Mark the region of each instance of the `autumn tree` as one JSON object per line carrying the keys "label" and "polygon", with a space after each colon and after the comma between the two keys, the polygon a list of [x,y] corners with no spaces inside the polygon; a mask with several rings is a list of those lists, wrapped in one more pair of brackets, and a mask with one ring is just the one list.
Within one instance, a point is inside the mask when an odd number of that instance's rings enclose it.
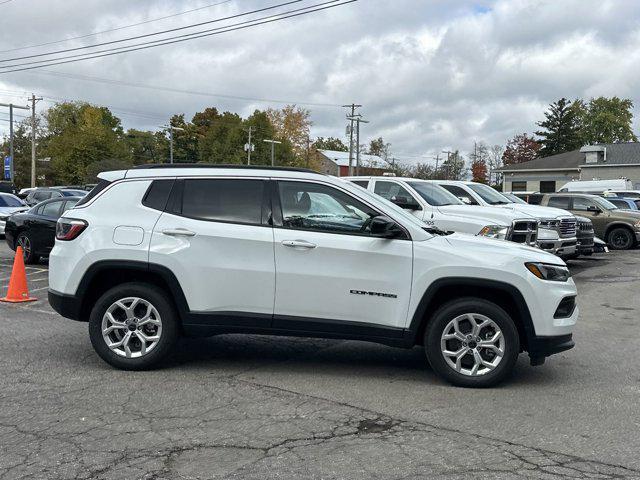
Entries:
{"label": "autumn tree", "polygon": [[275,136],[280,140],[288,143],[299,163],[303,163],[306,157],[312,122],[310,118],[310,111],[295,105],[287,105],[281,109],[277,109],[269,108],[266,112],[275,132]]}
{"label": "autumn tree", "polygon": [[544,157],[549,156],[579,148],[582,144],[581,134],[582,110],[583,106],[580,101],[573,102],[561,97],[561,99],[549,105],[548,109],[544,114],[546,120],[536,123],[541,129],[534,133],[541,138],[537,141],[541,144],[539,154]]}
{"label": "autumn tree", "polygon": [[522,163],[530,161],[538,157],[538,153],[541,147],[541,145],[533,138],[525,133],[518,134],[508,141],[504,152],[502,156],[503,165],[510,165]]}
{"label": "autumn tree", "polygon": [[349,150],[348,146],[343,143],[339,138],[331,137],[323,138],[325,137],[319,137],[313,142],[312,147],[317,150],[328,150],[346,152]]}

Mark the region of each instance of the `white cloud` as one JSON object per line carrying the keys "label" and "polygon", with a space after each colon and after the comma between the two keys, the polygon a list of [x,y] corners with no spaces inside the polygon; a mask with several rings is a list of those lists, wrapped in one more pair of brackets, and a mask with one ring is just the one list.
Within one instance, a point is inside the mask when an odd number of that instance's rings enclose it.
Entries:
{"label": "white cloud", "polygon": [[[533,131],[547,104],[563,96],[571,98],[613,94],[633,99],[640,89],[640,17],[636,0],[508,0],[482,1],[460,0],[361,0],[353,4],[306,17],[174,45],[47,69],[51,70],[235,96],[337,104],[356,102],[364,105],[362,112],[371,123],[362,127],[364,139],[382,135],[395,152],[411,155],[431,154],[450,147],[468,150],[476,139],[500,144],[516,133]],[[34,11],[34,0],[20,0],[0,7],[6,28],[0,30],[0,49],[48,41],[152,18],[214,2],[210,0],[192,1],[129,2],[125,0],[49,0]],[[245,114],[268,105],[262,102],[153,91],[25,72],[0,76],[0,102],[17,99],[4,91],[27,91],[56,97],[79,98],[132,111],[164,115],[182,111],[188,115],[211,105]],[[159,22],[96,37],[102,40],[180,26],[274,3],[276,1],[236,0],[219,6]],[[313,106],[314,135],[344,135],[345,109]],[[163,120],[121,114],[125,126],[154,128]],[[0,131],[6,131],[6,122],[0,122]],[[63,45],[82,45],[82,40]]]}

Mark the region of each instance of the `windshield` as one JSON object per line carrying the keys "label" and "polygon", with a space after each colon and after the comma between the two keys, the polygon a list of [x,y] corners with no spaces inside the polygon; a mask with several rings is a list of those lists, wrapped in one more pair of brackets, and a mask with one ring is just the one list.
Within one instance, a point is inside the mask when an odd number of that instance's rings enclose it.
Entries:
{"label": "windshield", "polygon": [[480,184],[468,184],[468,187],[472,189],[476,193],[486,202],[491,205],[498,205],[503,204],[514,203],[512,201],[498,192],[494,189],[486,185]]}
{"label": "windshield", "polygon": [[460,205],[464,204],[456,196],[438,185],[426,182],[407,182],[426,202],[432,206]]}
{"label": "windshield", "polygon": [[527,202],[513,194],[509,193],[502,193],[504,194],[501,194],[513,202],[511,203],[523,204],[527,205]]}
{"label": "windshield", "polygon": [[24,203],[18,198],[12,195],[0,195],[0,207],[20,207],[24,206]]}
{"label": "windshield", "polygon": [[603,208],[607,210],[613,210],[618,209],[618,207],[612,203],[605,199],[600,197],[594,197],[593,200],[597,203]]}

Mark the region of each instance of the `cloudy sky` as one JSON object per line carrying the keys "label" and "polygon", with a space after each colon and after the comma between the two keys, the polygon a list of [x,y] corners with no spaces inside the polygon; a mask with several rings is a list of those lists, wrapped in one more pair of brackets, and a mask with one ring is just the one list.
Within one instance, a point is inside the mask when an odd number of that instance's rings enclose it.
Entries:
{"label": "cloudy sky", "polygon": [[[383,135],[395,155],[412,162],[448,148],[471,149],[474,140],[500,145],[516,133],[533,131],[547,104],[561,97],[623,96],[637,103],[635,130],[639,134],[640,121],[640,4],[636,0],[361,0],[344,6],[260,26],[134,52],[20,72],[0,73],[0,103],[25,103],[26,93],[45,97],[38,109],[62,99],[78,99],[111,107],[127,127],[155,129],[177,111],[189,116],[210,105],[246,115],[256,109],[289,102],[307,106],[312,112],[313,136],[344,136],[345,110],[340,105],[354,102],[363,105],[361,112],[370,123],[362,128],[363,140]],[[287,0],[55,0],[0,0],[0,61],[84,46],[205,22],[279,4]],[[327,0],[304,0],[273,10],[179,31],[175,35],[219,27],[318,4]],[[0,133],[8,132],[7,110],[0,107]],[[0,66],[38,61],[46,56],[1,62]],[[83,50],[57,54],[53,58],[79,54]],[[168,35],[131,41],[135,44]],[[85,37],[60,43],[50,43],[79,36]],[[151,21],[188,10],[192,12]],[[101,50],[127,43],[95,48]],[[91,36],[87,34],[119,29]]]}

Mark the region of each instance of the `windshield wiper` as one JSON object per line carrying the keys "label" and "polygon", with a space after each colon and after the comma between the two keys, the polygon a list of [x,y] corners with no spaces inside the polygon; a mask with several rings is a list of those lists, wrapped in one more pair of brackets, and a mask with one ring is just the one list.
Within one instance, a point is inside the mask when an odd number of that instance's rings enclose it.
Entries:
{"label": "windshield wiper", "polygon": [[443,236],[450,235],[454,233],[453,231],[446,231],[434,226],[428,226],[422,228],[427,232],[431,234]]}

